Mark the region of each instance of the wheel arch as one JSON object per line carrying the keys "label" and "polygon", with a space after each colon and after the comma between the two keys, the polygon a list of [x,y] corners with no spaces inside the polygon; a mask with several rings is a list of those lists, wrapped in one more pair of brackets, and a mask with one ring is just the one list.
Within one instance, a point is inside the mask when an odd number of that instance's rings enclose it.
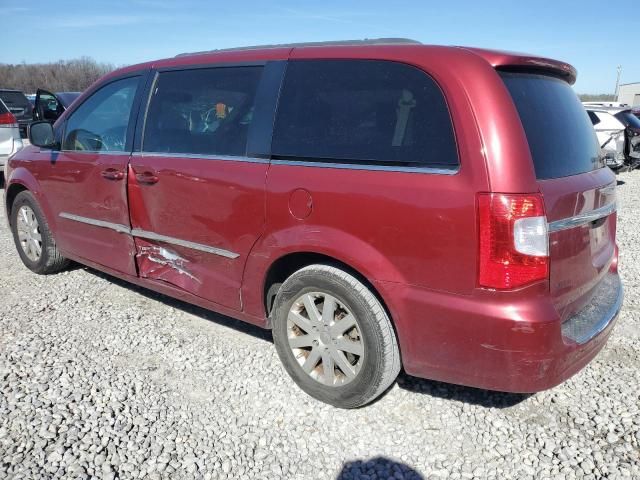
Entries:
{"label": "wheel arch", "polygon": [[7,187],[5,198],[5,208],[8,222],[11,226],[11,215],[13,204],[17,195],[23,191],[27,191],[29,189],[21,183],[14,183]]}
{"label": "wheel arch", "polygon": [[[329,265],[340,269],[350,274],[368,288],[377,299],[389,318],[397,339],[400,340],[398,326],[394,319],[394,315],[385,299],[383,294],[373,281],[355,267],[336,257],[323,253],[307,250],[290,252],[279,257],[270,264],[263,277],[262,292],[264,314],[267,320],[266,327],[271,328],[270,312],[277,290],[269,292],[274,285],[280,286],[290,275],[307,266],[315,264]],[[399,340],[398,346],[402,358],[401,342]],[[269,293],[273,293],[273,298],[269,298]]]}
{"label": "wheel arch", "polygon": [[265,273],[263,281],[262,291],[265,311],[265,315],[269,316],[271,306],[267,297],[269,291],[274,284],[280,284],[295,272],[309,265],[317,264],[330,265],[345,271],[352,275],[370,289],[384,307],[388,310],[381,294],[372,282],[362,273],[357,269],[342,260],[327,254],[311,251],[299,251],[287,253],[273,261]]}
{"label": "wheel arch", "polygon": [[46,198],[42,193],[39,183],[30,171],[23,167],[12,170],[10,179],[6,179],[5,209],[10,222],[10,212],[16,197],[22,191],[29,191],[36,199],[52,231],[55,232],[56,223],[49,203]]}

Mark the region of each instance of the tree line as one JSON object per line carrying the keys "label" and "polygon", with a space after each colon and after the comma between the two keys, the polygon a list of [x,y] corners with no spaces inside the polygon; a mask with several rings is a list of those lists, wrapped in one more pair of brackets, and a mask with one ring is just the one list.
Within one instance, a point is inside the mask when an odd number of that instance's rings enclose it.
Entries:
{"label": "tree line", "polygon": [[581,101],[586,102],[601,102],[616,101],[616,96],[612,94],[580,94],[579,97]]}
{"label": "tree line", "polygon": [[113,64],[105,63],[100,63],[89,57],[80,58],[49,63],[19,64],[0,64],[0,88],[7,88],[20,90],[26,93],[35,93],[39,87],[53,92],[76,91],[83,91],[97,79],[116,68]]}
{"label": "tree line", "polygon": [[[8,88],[20,90],[26,93],[35,93],[38,88],[43,88],[54,92],[73,91],[83,91],[97,79],[116,68],[112,63],[100,63],[89,57],[80,58],[49,63],[19,64],[0,64],[0,88]],[[615,101],[615,95],[609,94],[579,94],[581,101]]]}

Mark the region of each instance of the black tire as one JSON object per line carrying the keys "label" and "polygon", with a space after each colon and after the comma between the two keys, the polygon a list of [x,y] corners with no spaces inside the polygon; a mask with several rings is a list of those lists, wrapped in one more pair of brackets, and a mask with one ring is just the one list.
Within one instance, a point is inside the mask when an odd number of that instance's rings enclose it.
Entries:
{"label": "black tire", "polygon": [[[42,274],[51,274],[56,273],[68,267],[70,261],[62,256],[57,248],[45,217],[37,201],[31,192],[26,190],[19,193],[15,199],[11,209],[11,227],[16,248],[24,265],[35,273]],[[21,245],[18,234],[18,214],[22,206],[28,206],[33,212],[38,223],[39,230],[41,237],[41,254],[38,260],[34,261],[29,258]]]}
{"label": "black tire", "polygon": [[[377,298],[365,285],[352,275],[336,267],[325,265],[311,265],[297,271],[285,281],[276,296],[272,318],[274,342],[279,356],[287,372],[303,391],[321,401],[342,408],[355,408],[365,405],[380,396],[395,380],[401,368],[399,348],[392,324],[385,310]],[[357,321],[364,352],[359,370],[354,378],[344,385],[326,385],[315,379],[304,371],[289,345],[288,315],[290,310],[300,296],[310,292],[319,292],[331,295],[349,310]]]}

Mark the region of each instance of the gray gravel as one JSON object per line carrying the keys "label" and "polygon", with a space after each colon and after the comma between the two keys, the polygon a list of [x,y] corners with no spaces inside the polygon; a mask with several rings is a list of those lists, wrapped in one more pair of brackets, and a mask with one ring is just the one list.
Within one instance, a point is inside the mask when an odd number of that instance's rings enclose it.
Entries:
{"label": "gray gravel", "polygon": [[392,478],[503,479],[640,478],[640,298],[638,287],[640,279],[640,172],[619,175],[620,221],[621,266],[626,286],[626,302],[616,331],[599,357],[578,375],[556,389],[527,397],[482,391],[400,376],[399,382],[379,401],[361,410],[343,411],[319,403],[303,394],[284,373],[267,332],[119,282],[83,267],[50,277],[35,276],[19,263],[4,217],[0,223],[0,478],[150,478],[242,478],[359,479]]}

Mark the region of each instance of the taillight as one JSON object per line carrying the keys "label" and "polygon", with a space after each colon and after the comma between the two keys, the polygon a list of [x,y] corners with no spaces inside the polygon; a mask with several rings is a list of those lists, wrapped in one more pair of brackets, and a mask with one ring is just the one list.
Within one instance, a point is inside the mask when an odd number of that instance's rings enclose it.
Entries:
{"label": "taillight", "polygon": [[479,286],[496,289],[509,289],[519,287],[548,277],[549,268],[547,223],[542,196],[538,194],[516,194],[480,193],[478,197],[479,231]]}
{"label": "taillight", "polygon": [[17,127],[18,125],[17,121],[15,117],[12,113],[8,112],[6,113],[0,114],[0,127]]}

